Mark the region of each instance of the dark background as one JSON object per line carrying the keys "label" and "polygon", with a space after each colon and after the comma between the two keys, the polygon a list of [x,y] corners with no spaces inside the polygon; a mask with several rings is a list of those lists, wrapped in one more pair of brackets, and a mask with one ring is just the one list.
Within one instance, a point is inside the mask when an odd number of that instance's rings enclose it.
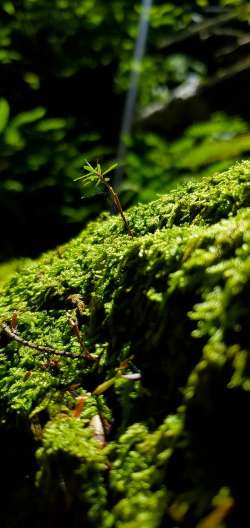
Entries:
{"label": "dark background", "polygon": [[[130,75],[140,13],[140,3],[131,0],[97,1],[87,2],[81,1],[13,0],[1,2],[0,13],[0,220],[2,228],[0,254],[1,260],[22,256],[36,256],[42,251],[64,242],[77,233],[89,218],[93,218],[104,208],[108,208],[105,195],[80,200],[84,192],[80,183],[74,181],[80,174],[85,158],[94,163],[98,159],[102,164],[109,163],[116,157],[123,111]],[[249,87],[250,60],[249,7],[245,1],[223,2],[171,2],[156,1],[152,9],[146,55],[142,64],[138,98],[133,131],[128,147],[120,193],[125,207],[133,203],[154,199],[158,192],[165,192],[178,182],[226,167],[236,160],[247,156],[250,150],[248,124],[250,120]],[[178,92],[179,86],[187,88],[185,97]],[[191,89],[193,78],[197,88]],[[192,161],[188,156],[191,149],[193,153]]]}

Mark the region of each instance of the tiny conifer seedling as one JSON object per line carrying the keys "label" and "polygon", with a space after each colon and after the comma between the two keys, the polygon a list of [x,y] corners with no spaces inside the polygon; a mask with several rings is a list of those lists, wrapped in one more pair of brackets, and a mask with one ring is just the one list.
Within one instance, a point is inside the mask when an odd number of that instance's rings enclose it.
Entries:
{"label": "tiny conifer seedling", "polygon": [[110,195],[115,209],[121,217],[126,230],[129,236],[133,239],[133,234],[123,210],[118,194],[114,190],[107,175],[119,165],[116,163],[112,165],[103,172],[101,166],[98,162],[94,168],[90,163],[86,161],[83,169],[87,172],[80,177],[75,180],[76,181],[83,180],[84,185],[88,187],[93,186],[97,187],[101,186],[107,190]]}

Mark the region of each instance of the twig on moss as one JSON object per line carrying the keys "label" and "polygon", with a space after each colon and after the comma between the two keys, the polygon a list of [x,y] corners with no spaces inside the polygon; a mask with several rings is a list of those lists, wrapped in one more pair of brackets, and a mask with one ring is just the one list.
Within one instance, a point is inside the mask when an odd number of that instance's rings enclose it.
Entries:
{"label": "twig on moss", "polygon": [[78,322],[72,318],[70,313],[68,312],[66,312],[67,319],[72,332],[77,339],[81,347],[83,347],[83,343],[81,335],[78,324]]}
{"label": "twig on moss", "polygon": [[85,304],[81,295],[77,294],[70,294],[65,300],[71,302],[76,309],[76,310],[81,317],[84,316],[86,308]]}
{"label": "twig on moss", "polygon": [[2,323],[2,328],[4,331],[9,337],[22,345],[27,347],[47,354],[51,354],[61,356],[63,356],[75,359],[80,359],[81,355],[73,353],[66,351],[60,351],[48,346],[37,345],[37,344],[27,340],[23,338],[17,334],[16,330],[12,330],[6,323]]}
{"label": "twig on moss", "polygon": [[133,239],[133,233],[131,229],[124,213],[122,207],[118,194],[114,190],[112,186],[109,182],[110,181],[107,175],[110,171],[114,170],[117,166],[117,162],[104,171],[102,171],[101,166],[98,162],[95,167],[93,167],[87,160],[84,166],[86,173],[76,180],[75,181],[83,179],[86,185],[93,184],[97,186],[101,184],[106,188],[110,195],[114,206],[116,210],[121,217],[128,235]]}
{"label": "twig on moss", "polygon": [[11,324],[11,329],[14,333],[16,331],[17,325],[17,312],[18,311],[14,310],[12,315]]}
{"label": "twig on moss", "polygon": [[96,361],[97,359],[95,356],[90,353],[86,346],[83,338],[82,337],[77,321],[70,316],[72,315],[68,312],[66,313],[67,319],[73,334],[77,339],[80,345],[81,350],[85,359],[93,361]]}

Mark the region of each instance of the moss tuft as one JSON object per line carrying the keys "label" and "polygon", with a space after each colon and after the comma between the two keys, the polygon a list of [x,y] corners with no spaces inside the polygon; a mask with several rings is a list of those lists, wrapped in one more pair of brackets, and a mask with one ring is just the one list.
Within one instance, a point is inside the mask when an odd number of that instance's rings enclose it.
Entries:
{"label": "moss tuft", "polygon": [[[150,204],[136,206],[126,213],[135,236],[132,240],[125,232],[119,218],[107,216],[92,223],[76,238],[58,250],[47,253],[37,261],[27,265],[3,287],[0,312],[1,324],[13,325],[13,311],[17,311],[16,335],[41,347],[49,346],[62,353],[58,356],[30,348],[7,335],[3,327],[0,335],[1,359],[0,403],[3,458],[9,438],[16,434],[23,438],[29,437],[33,480],[37,472],[37,491],[32,488],[41,512],[49,512],[45,522],[52,527],[55,513],[61,508],[63,526],[99,526],[103,528],[149,528],[206,526],[213,514],[227,528],[248,520],[248,498],[241,474],[250,470],[249,435],[245,417],[249,411],[250,363],[249,359],[250,227],[250,162],[241,162],[225,172],[189,185]],[[15,486],[7,489],[13,509],[19,499]],[[30,506],[30,516],[24,522],[32,524],[34,512]],[[74,353],[74,358],[63,356],[66,352]],[[74,329],[68,318],[76,322]]]}

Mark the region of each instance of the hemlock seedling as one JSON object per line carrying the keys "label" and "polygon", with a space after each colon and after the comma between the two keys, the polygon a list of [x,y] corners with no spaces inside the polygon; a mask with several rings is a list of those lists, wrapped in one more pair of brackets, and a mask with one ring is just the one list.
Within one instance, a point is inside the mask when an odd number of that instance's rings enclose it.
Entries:
{"label": "hemlock seedling", "polygon": [[133,239],[133,233],[129,225],[125,215],[122,208],[120,200],[118,194],[114,190],[107,175],[109,173],[116,168],[117,168],[118,164],[116,163],[112,165],[103,172],[101,166],[98,162],[94,168],[87,160],[83,168],[87,172],[75,180],[76,181],[83,180],[83,183],[87,186],[103,186],[109,193],[111,197],[113,205],[118,213],[121,217],[126,230],[129,236]]}

